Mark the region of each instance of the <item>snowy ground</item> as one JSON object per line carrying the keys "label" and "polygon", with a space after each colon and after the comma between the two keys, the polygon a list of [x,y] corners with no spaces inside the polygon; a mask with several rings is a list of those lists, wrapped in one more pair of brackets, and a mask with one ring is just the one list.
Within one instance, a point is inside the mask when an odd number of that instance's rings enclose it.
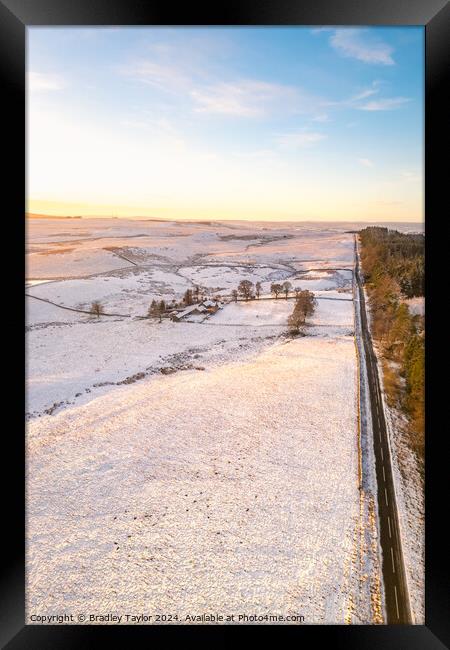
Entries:
{"label": "snowy ground", "polygon": [[[369,623],[377,620],[375,585],[379,583],[378,569],[366,545],[374,542],[370,507],[361,508],[358,478],[357,382],[351,274],[353,234],[326,226],[251,225],[247,223],[211,224],[118,220],[35,220],[28,222],[29,280],[59,279],[27,287],[27,612],[42,614],[71,612],[194,615],[213,610],[223,613],[303,615],[306,623]],[[229,304],[201,323],[140,320],[153,297],[178,298],[197,283],[206,291],[231,291],[241,279],[261,280],[264,300]],[[268,300],[270,282],[286,280],[315,292],[319,304],[303,338],[286,338],[286,322],[293,300]],[[85,308],[97,298],[113,316],[95,317],[61,308]],[[42,255],[58,247],[75,250]]]}
{"label": "snowy ground", "polygon": [[146,612],[196,615],[206,612],[304,615],[306,622],[344,622],[351,605],[350,596],[357,586],[351,563],[358,520],[357,457],[354,379],[355,365],[353,340],[304,339],[277,345],[247,362],[230,363],[204,372],[192,371],[120,388],[85,405],[32,423],[28,436],[28,530],[29,534],[28,611]]}

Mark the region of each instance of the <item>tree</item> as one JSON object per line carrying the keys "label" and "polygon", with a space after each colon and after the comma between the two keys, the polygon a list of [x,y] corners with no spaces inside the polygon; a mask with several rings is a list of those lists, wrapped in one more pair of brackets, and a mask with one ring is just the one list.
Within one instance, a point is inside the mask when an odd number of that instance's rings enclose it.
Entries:
{"label": "tree", "polygon": [[298,298],[300,293],[303,290],[299,287],[295,287],[294,290],[295,297]]}
{"label": "tree", "polygon": [[288,320],[288,326],[290,331],[294,334],[298,334],[301,328],[305,322],[305,318],[302,312],[294,307],[293,312],[289,315]]}
{"label": "tree", "polygon": [[299,294],[295,302],[293,311],[288,318],[288,326],[291,332],[295,334],[298,334],[302,326],[305,324],[306,318],[314,313],[317,302],[313,293],[307,290],[299,291]]}
{"label": "tree", "polygon": [[166,304],[164,300],[159,301],[153,300],[148,310],[148,316],[151,317],[159,317],[159,322],[163,321],[162,320],[162,315],[166,310]]}
{"label": "tree", "polygon": [[301,290],[296,300],[294,309],[298,309],[303,315],[305,319],[313,314],[315,309],[317,305],[317,302],[312,292],[308,290]]}
{"label": "tree", "polygon": [[155,299],[153,299],[148,309],[147,313],[148,317],[156,317],[159,313],[159,308],[158,304]]}
{"label": "tree", "polygon": [[252,282],[248,280],[242,280],[239,284],[238,288],[238,292],[243,295],[243,296],[247,302],[249,300],[248,299],[253,297],[253,286],[254,286]]}
{"label": "tree", "polygon": [[235,288],[233,291],[232,289],[232,294],[231,294],[235,302],[237,302],[238,296],[238,292]]}
{"label": "tree", "polygon": [[277,299],[282,290],[282,288],[281,284],[276,283],[272,283],[270,289],[271,293],[274,294],[276,299]]}
{"label": "tree", "polygon": [[196,284],[194,291],[195,298],[196,302],[199,302],[199,297],[200,287],[197,285]]}
{"label": "tree", "polygon": [[104,308],[100,301],[93,301],[91,305],[90,314],[95,315],[99,318],[104,312]]}
{"label": "tree", "polygon": [[192,305],[193,303],[193,296],[192,291],[191,289],[187,289],[185,292],[183,299],[184,302],[186,306]]}
{"label": "tree", "polygon": [[255,287],[256,296],[259,300],[260,296],[262,287],[262,285],[260,281],[257,281]]}
{"label": "tree", "polygon": [[288,281],[285,281],[282,286],[282,288],[285,294],[285,298],[287,299],[289,293],[292,288],[292,284]]}

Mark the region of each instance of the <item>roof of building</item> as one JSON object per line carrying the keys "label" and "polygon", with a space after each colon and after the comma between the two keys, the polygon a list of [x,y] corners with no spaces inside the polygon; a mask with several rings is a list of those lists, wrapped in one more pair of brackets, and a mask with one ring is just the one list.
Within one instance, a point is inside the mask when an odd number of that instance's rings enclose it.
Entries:
{"label": "roof of building", "polygon": [[206,307],[212,307],[216,306],[220,307],[222,306],[221,302],[216,300],[211,300],[209,299],[202,302],[202,304]]}
{"label": "roof of building", "polygon": [[201,313],[207,310],[206,309],[203,305],[191,305],[185,309],[181,312],[178,313],[178,318],[182,318],[192,313],[196,313],[194,312],[197,311]]}

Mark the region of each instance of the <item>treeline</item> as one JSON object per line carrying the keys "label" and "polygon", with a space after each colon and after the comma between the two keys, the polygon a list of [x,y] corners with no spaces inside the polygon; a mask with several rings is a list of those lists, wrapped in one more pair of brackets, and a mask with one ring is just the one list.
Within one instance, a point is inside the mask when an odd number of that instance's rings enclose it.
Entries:
{"label": "treeline", "polygon": [[371,227],[360,231],[361,248],[361,261],[371,309],[371,327],[373,336],[377,341],[384,359],[383,367],[386,393],[390,403],[400,408],[408,418],[411,445],[422,459],[424,454],[424,390],[425,368],[424,345],[424,317],[411,313],[404,298],[424,296],[424,235],[405,234],[385,228]]}
{"label": "treeline", "polygon": [[364,270],[367,280],[386,272],[390,277],[398,282],[401,290],[405,297],[409,298],[424,295],[425,270],[424,259],[424,234],[407,234],[381,227],[368,227],[360,232],[361,242],[365,252],[365,266]]}

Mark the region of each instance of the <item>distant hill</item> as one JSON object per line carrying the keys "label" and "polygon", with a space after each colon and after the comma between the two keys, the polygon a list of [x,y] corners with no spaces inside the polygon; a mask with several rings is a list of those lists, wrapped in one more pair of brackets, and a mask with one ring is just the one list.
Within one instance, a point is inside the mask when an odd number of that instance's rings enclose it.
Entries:
{"label": "distant hill", "polygon": [[42,214],[30,213],[25,213],[26,220],[27,219],[80,219],[83,217],[79,216],[54,216]]}

